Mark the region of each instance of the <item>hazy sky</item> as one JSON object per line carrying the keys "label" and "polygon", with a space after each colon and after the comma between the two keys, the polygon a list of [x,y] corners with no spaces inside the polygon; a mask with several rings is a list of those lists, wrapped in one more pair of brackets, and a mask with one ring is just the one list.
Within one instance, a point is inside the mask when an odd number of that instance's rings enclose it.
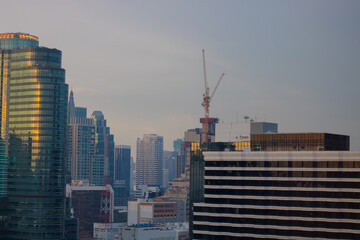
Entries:
{"label": "hazy sky", "polygon": [[66,70],[66,81],[74,91],[76,106],[88,107],[88,116],[95,110],[102,110],[117,144],[131,145],[134,155],[136,140],[149,132],[164,136],[165,150],[172,150],[172,140],[182,137],[187,129],[200,127],[199,118],[205,114],[201,105],[203,91],[202,48],[206,50],[207,70],[209,85],[212,90],[222,72],[226,74],[211,104],[210,115],[226,122],[241,120],[247,115],[259,121],[278,122],[280,132],[326,132],[350,135],[351,149],[360,151],[360,1],[302,0],[264,1],[231,1],[187,0],[183,1],[165,0],[124,1],[118,0],[16,1],[1,0],[1,32],[25,32],[38,36],[42,46],[60,49],[63,53],[63,66]]}

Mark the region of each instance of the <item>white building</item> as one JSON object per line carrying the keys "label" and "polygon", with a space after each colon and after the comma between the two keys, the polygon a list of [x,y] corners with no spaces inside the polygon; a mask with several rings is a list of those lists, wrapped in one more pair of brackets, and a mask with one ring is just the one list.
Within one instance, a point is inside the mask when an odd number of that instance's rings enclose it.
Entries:
{"label": "white building", "polygon": [[119,239],[120,229],[121,227],[125,227],[126,225],[126,223],[94,223],[93,237],[94,239],[111,240]]}
{"label": "white building", "polygon": [[147,226],[121,227],[120,230],[120,240],[173,240],[177,240],[177,231],[173,229],[168,229],[161,227],[154,227],[151,225]]}
{"label": "white building", "polygon": [[246,141],[250,141],[250,137],[251,127],[250,128],[251,123],[249,122],[229,122],[231,123],[219,122],[216,127],[215,140],[217,142],[233,142]]}
{"label": "white building", "polygon": [[148,134],[144,135],[143,139],[137,139],[136,170],[136,185],[155,185],[162,186],[163,168],[163,137],[155,134]]}

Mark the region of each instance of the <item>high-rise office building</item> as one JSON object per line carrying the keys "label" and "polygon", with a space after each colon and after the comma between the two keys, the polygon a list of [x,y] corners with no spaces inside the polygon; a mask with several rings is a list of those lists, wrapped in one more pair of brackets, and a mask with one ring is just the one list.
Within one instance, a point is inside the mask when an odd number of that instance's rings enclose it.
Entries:
{"label": "high-rise office building", "polygon": [[175,168],[175,172],[173,177],[171,178],[170,176],[170,180],[174,179],[172,178],[177,178],[181,177],[181,175],[185,173],[185,147],[184,140],[182,139],[176,139],[178,140],[174,140],[173,144],[174,150],[175,153],[176,151]]}
{"label": "high-rise office building", "polygon": [[161,186],[162,184],[163,154],[163,137],[155,134],[146,134],[142,139],[137,139],[136,170],[136,185],[156,185]]}
{"label": "high-rise office building", "polygon": [[176,174],[176,164],[177,152],[163,150],[163,159],[164,157],[163,166],[163,186],[166,187],[169,181],[177,177]]}
{"label": "high-rise office building", "polygon": [[130,164],[130,195],[131,193],[134,189],[136,185],[136,174],[135,167],[136,169],[136,164],[133,157],[131,157]]}
{"label": "high-rise office building", "polygon": [[181,153],[181,149],[184,143],[184,140],[182,139],[178,139],[173,141],[173,145],[174,151],[178,153],[179,154]]}
{"label": "high-rise office building", "polygon": [[[118,193],[117,195],[117,188],[116,190],[114,186],[115,198],[115,205],[118,206],[126,206],[127,204],[127,200],[130,195],[130,171],[131,151],[131,147],[126,145],[119,145],[115,147],[115,166],[114,170],[115,182],[121,180],[123,181],[124,185],[124,191],[120,191],[119,195]],[[119,187],[121,182],[117,182]],[[121,187],[118,188],[121,190]]]}
{"label": "high-rise office building", "polygon": [[[114,140],[114,136],[110,132],[110,128],[106,125],[106,121],[102,112],[100,111],[94,111],[91,116],[94,122],[95,128],[95,157],[92,166],[93,166],[92,171],[96,177],[96,181],[91,183],[98,185],[102,185],[106,183],[110,183],[114,181],[114,146],[115,148]],[[103,183],[100,184],[100,174],[103,169]],[[103,162],[103,165],[100,163]],[[109,182],[106,180],[109,179]]]}
{"label": "high-rise office building", "polygon": [[269,152],[204,152],[205,168],[205,179],[204,183],[205,193],[202,202],[194,203],[193,239],[317,239],[321,240],[350,239],[360,239],[360,200],[360,151],[289,151]]}
{"label": "high-rise office building", "polygon": [[191,129],[187,130],[184,134],[184,145],[185,165],[184,169],[185,173],[185,177],[186,179],[190,179],[190,166],[192,146],[195,145],[200,145],[201,141],[201,129],[199,128],[194,128],[196,129]]}
{"label": "high-rise office building", "polygon": [[112,134],[110,134],[110,129],[108,126],[106,134],[106,145],[105,156],[107,160],[108,158],[108,175],[110,179],[110,183],[114,182],[115,178],[115,174],[114,176],[115,170],[115,148],[114,135]]}
{"label": "high-rise office building", "polygon": [[71,176],[71,180],[90,180],[91,172],[91,166],[92,158],[95,153],[95,127],[92,119],[86,117],[86,108],[75,107],[73,92],[71,90],[70,94],[68,112],[68,137],[67,145],[68,143],[67,160],[67,174]]}
{"label": "high-rise office building", "polygon": [[1,123],[0,195],[7,197],[7,208],[8,212],[7,233],[6,239],[63,239],[64,230],[65,208],[65,142],[67,115],[68,87],[65,83],[65,70],[61,68],[61,51],[39,46],[38,38],[29,34],[17,33],[0,34],[0,60],[1,70],[0,74],[1,94]]}
{"label": "high-rise office building", "polygon": [[215,143],[216,142],[204,143],[200,143],[192,142],[191,145],[190,160],[191,158],[190,171],[190,181],[189,196],[189,222],[190,236],[193,237],[192,233],[193,227],[193,222],[194,218],[193,209],[195,203],[204,202],[204,182],[205,169],[204,171],[205,164],[203,154],[204,151],[239,151],[233,143],[225,143],[221,142]]}
{"label": "high-rise office building", "polygon": [[90,183],[93,185],[97,186],[101,186],[105,184],[105,168],[104,170],[105,164],[105,156],[101,154],[96,154],[92,156],[90,168]]}

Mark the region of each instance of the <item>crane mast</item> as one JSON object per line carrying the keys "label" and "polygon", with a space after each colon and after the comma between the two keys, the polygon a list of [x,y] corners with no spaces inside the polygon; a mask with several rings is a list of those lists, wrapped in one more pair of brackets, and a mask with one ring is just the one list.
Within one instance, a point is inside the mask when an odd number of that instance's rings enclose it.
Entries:
{"label": "crane mast", "polygon": [[203,57],[203,65],[204,77],[204,81],[205,91],[203,95],[203,101],[201,105],[204,107],[205,113],[204,121],[203,136],[203,142],[209,142],[208,134],[209,130],[208,128],[209,126],[209,119],[210,103],[222,79],[225,74],[223,72],[219,79],[216,86],[213,91],[211,95],[209,95],[210,88],[209,90],[206,74],[205,54],[204,48],[202,51]]}

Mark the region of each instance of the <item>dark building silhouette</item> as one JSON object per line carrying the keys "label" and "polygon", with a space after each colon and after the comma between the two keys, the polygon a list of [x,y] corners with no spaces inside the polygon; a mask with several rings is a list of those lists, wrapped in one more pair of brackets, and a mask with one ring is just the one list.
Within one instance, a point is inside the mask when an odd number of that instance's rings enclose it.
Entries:
{"label": "dark building silhouette", "polygon": [[115,166],[114,170],[115,181],[113,187],[115,194],[115,206],[127,206],[127,201],[130,195],[130,171],[131,151],[131,147],[124,145],[119,145],[115,147]]}
{"label": "dark building silhouette", "polygon": [[110,132],[110,127],[107,126],[107,123],[102,112],[100,111],[94,111],[91,116],[91,120],[92,119],[95,126],[95,155],[92,160],[91,167],[91,183],[98,186],[109,184],[114,180],[114,146],[115,148],[114,140],[114,136]]}
{"label": "dark building silhouette", "polygon": [[350,144],[350,137],[345,135],[332,134],[328,133],[267,133],[263,134],[251,134],[251,150],[254,151],[348,151]]}

